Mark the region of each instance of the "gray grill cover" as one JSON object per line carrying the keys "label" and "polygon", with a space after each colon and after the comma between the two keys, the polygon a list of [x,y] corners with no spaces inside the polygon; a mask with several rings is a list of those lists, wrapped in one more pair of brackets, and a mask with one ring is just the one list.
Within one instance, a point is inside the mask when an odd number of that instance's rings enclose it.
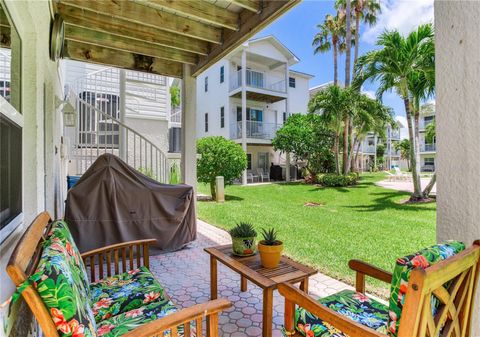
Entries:
{"label": "gray grill cover", "polygon": [[161,250],[168,251],[180,249],[186,244],[196,239],[196,222],[194,204],[194,192],[192,187],[188,185],[172,185],[162,184],[140,173],[112,154],[104,154],[98,158],[82,176],[75,186],[69,190],[66,203],[65,219],[68,224],[78,248],[82,252],[112,244],[134,240],[155,238],[158,244],[152,246]]}

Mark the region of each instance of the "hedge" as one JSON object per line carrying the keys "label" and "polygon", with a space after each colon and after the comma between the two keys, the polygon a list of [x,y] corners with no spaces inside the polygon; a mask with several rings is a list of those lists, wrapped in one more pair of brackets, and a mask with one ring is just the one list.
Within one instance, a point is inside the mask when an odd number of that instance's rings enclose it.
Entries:
{"label": "hedge", "polygon": [[335,174],[331,173],[333,174],[321,174],[317,175],[317,182],[322,185],[328,187],[342,187],[356,185],[359,179],[359,175],[356,173],[351,173],[347,175],[339,175]]}

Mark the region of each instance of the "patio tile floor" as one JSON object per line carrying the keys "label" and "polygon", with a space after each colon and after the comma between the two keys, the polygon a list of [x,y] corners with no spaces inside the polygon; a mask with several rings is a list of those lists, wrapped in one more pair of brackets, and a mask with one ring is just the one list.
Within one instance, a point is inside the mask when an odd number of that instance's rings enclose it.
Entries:
{"label": "patio tile floor", "polygon": [[[228,233],[198,219],[198,231],[197,240],[185,248],[179,251],[152,256],[150,260],[151,269],[172,299],[179,307],[183,308],[208,301],[210,296],[210,286],[209,255],[202,250],[206,247],[231,243]],[[230,309],[222,313],[219,318],[220,336],[231,337],[262,336],[262,292],[260,288],[249,282],[247,292],[240,293],[240,276],[219,263],[218,268],[218,298],[228,298],[233,305]],[[310,294],[314,297],[323,297],[347,288],[352,287],[322,274],[317,274],[310,278],[309,288]],[[274,295],[273,320],[273,337],[281,336],[280,329],[283,324],[283,316],[284,306],[283,299],[275,290]]]}

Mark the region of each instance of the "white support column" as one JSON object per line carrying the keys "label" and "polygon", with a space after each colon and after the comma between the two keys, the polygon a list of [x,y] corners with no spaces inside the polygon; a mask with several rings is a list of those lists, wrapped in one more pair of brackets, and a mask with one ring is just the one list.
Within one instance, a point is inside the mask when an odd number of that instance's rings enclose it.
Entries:
{"label": "white support column", "polygon": [[[287,98],[285,100],[285,108],[286,118],[288,119],[290,113],[289,104],[289,97],[288,99],[289,91],[289,71],[288,62],[286,62],[285,65],[285,90],[287,94]],[[290,164],[290,153],[286,152],[286,169],[285,173],[286,177],[285,178],[288,183],[291,179]]]}
{"label": "white support column", "polygon": [[[247,153],[247,140],[246,142],[247,134],[247,108],[246,87],[247,83],[246,76],[247,65],[246,58],[246,50],[243,48],[241,58],[241,83],[242,89],[241,94],[242,116],[241,126],[242,134],[242,147],[245,153]],[[247,171],[245,170],[242,177],[242,184],[245,185],[247,184]]]}
{"label": "white support column", "polygon": [[196,139],[196,79],[191,74],[191,65],[183,65],[182,98],[182,104],[181,147],[181,168],[182,182],[189,185],[193,186],[196,192],[197,178],[197,162]]}
{"label": "white support column", "polygon": [[[119,114],[119,119],[121,123],[125,123],[126,107],[126,69],[120,69],[119,76],[119,93],[120,97]],[[126,161],[127,152],[126,145],[126,130],[120,127],[120,131],[119,138],[120,136],[119,149],[119,155],[122,160]]]}
{"label": "white support column", "polygon": [[[451,239],[461,240],[470,246],[475,239],[480,239],[480,192],[480,176],[478,170],[480,166],[480,157],[478,153],[478,138],[480,127],[480,119],[478,82],[480,71],[480,65],[478,61],[480,34],[478,19],[480,15],[480,4],[476,1],[437,1],[434,6],[435,32],[436,90],[436,116],[437,148],[436,156],[437,184],[437,238],[439,242]],[[477,281],[477,292],[472,313],[471,336],[480,336],[480,280]]]}

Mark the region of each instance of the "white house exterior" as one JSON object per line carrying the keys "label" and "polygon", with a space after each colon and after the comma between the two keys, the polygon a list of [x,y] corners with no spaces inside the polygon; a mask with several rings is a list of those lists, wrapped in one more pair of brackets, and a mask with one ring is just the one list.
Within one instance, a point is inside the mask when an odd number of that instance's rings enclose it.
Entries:
{"label": "white house exterior", "polygon": [[[244,174],[243,183],[250,182],[259,171],[268,172],[271,164],[286,166],[287,158],[274,150],[271,142],[276,132],[291,113],[306,113],[309,99],[309,81],[313,76],[292,70],[291,67],[300,61],[292,52],[273,36],[262,38],[250,40],[235,50],[227,57],[216,63],[197,78],[197,138],[209,136],[221,136],[235,141],[242,145],[248,157],[248,167],[249,175]],[[287,170],[285,166],[284,173],[289,180],[290,175],[286,174]]]}
{"label": "white house exterior", "polygon": [[426,127],[431,123],[435,122],[435,103],[430,103],[423,106],[420,110],[419,130],[420,136],[420,168],[422,172],[431,172],[435,171],[436,147],[436,140],[434,136],[433,142],[426,141]]}

